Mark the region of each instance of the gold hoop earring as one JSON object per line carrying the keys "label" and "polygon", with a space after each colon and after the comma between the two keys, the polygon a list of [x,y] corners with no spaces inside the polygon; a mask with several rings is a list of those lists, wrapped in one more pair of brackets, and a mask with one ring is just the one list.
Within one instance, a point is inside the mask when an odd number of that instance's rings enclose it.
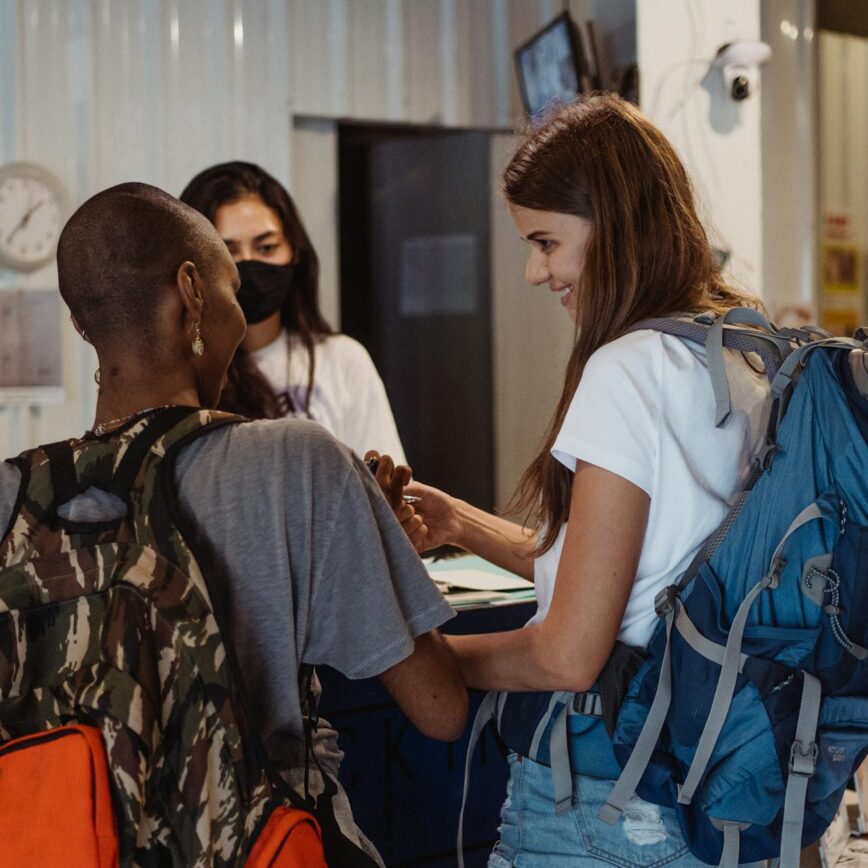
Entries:
{"label": "gold hoop earring", "polygon": [[191,345],[192,351],[195,356],[200,357],[204,354],[205,349],[205,345],[201,337],[200,325],[197,321],[194,326],[195,329],[194,334],[194,338]]}
{"label": "gold hoop earring", "polygon": [[95,382],[97,386],[100,386],[100,368],[98,367],[95,371],[93,377]]}
{"label": "gold hoop earring", "polygon": [[81,326],[77,325],[72,315],[70,315],[70,321],[73,325],[73,326],[80,335],[81,338],[86,342],[90,343],[85,330]]}

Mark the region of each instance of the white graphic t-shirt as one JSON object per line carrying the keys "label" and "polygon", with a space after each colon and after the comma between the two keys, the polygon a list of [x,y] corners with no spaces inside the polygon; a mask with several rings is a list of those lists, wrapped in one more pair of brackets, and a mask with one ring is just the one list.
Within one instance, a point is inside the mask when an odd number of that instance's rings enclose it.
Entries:
{"label": "white graphic t-shirt", "polygon": [[[309,406],[309,415],[360,456],[370,449],[392,456],[396,463],[405,464],[406,460],[384,385],[366,349],[352,338],[340,334],[326,337],[314,346],[314,387]],[[284,330],[276,341],[250,354],[279,397],[288,397],[296,417],[305,417],[304,406],[308,389],[309,366],[307,350],[295,334],[288,340]]]}

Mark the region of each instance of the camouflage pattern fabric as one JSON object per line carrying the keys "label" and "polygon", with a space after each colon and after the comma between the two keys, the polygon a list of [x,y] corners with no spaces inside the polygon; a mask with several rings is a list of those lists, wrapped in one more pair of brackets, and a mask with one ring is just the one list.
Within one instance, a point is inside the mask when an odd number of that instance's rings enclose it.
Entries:
{"label": "camouflage pattern fabric", "polygon": [[[37,448],[16,459],[23,472],[22,495],[9,532],[0,545],[0,741],[81,720],[100,727],[109,759],[122,865],[225,866],[242,864],[260,825],[276,802],[268,778],[251,745],[244,714],[239,711],[233,676],[203,574],[178,525],[171,461],[165,460],[173,448],[216,426],[238,418],[194,408],[172,407],[136,420],[120,433],[99,439],[93,437]],[[57,516],[60,504],[93,484],[127,501],[128,517],[95,525],[73,524]]]}

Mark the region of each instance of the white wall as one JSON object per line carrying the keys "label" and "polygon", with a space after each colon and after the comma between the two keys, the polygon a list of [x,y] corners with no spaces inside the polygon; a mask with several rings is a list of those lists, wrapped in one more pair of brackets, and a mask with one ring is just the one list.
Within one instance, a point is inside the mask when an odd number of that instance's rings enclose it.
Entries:
{"label": "white wall", "polygon": [[[509,126],[512,114],[511,39],[541,27],[553,4],[531,0],[99,0],[0,0],[0,164],[18,160],[36,161],[60,176],[68,189],[73,207],[104,186],[132,179],[151,182],[176,194],[199,169],[221,160],[243,158],[261,163],[291,187],[298,182],[305,192],[305,216],[324,255],[324,308],[334,317],[337,301],[333,229],[322,226],[332,203],[311,193],[316,179],[306,172],[307,148],[316,136],[309,129],[292,136],[294,114],[499,127]],[[8,455],[34,443],[76,434],[93,420],[95,356],[66,322],[63,339],[66,397],[64,404],[35,410],[0,405],[0,455]],[[0,270],[0,287],[56,287],[54,265],[27,276]]]}
{"label": "white wall", "polygon": [[[0,0],[0,163],[24,159],[44,164],[65,180],[74,205],[112,183],[137,178],[177,193],[196,171],[219,160],[242,158],[260,162],[295,191],[323,263],[323,307],[334,321],[338,312],[333,125],[309,117],[437,123],[503,129],[522,119],[511,51],[565,7],[559,0],[81,0]],[[722,234],[734,248],[737,273],[750,288],[761,289],[760,102],[753,99],[733,113],[717,105],[697,82],[703,75],[696,58],[708,60],[727,39],[759,37],[759,0],[568,0],[575,19],[594,18],[614,63],[640,60],[643,105],[678,145]],[[534,301],[523,281],[523,252],[501,210],[495,208],[494,301],[497,498],[502,503],[538,443],[554,403],[570,338],[569,326]],[[67,325],[64,337],[66,402],[33,415],[27,410],[0,406],[0,455],[8,455],[34,443],[76,434],[92,421],[95,358]],[[56,272],[52,266],[26,278],[0,271],[0,286],[56,286]],[[497,136],[495,173],[511,149],[509,136]]]}
{"label": "white wall", "polygon": [[318,255],[320,264],[320,283],[319,290],[320,308],[327,322],[336,329],[340,329],[339,248],[338,158],[337,124],[333,120],[316,118],[298,118],[292,129],[293,169],[290,189]]}
{"label": "white wall", "polygon": [[721,75],[708,73],[709,65],[721,45],[736,40],[758,40],[760,36],[760,0],[637,0],[638,59],[641,78],[641,105],[650,118],[664,131],[679,151],[693,181],[703,217],[716,244],[732,251],[728,279],[762,296],[763,290],[763,229],[761,157],[761,101],[757,95],[737,104],[724,91]]}
{"label": "white wall", "polygon": [[816,219],[817,185],[815,87],[816,69],[815,0],[765,0],[762,4],[762,35],[772,48],[773,58],[763,71],[762,113],[763,231],[763,283],[765,299],[774,317],[794,305],[811,307],[814,302],[816,279]]}
{"label": "white wall", "polygon": [[[294,191],[322,261],[322,305],[329,319],[339,322],[334,124],[310,117],[418,122],[505,129],[522,116],[511,51],[564,8],[560,0],[144,0],[0,0],[0,164],[21,159],[40,163],[62,177],[74,207],[98,189],[129,179],[148,181],[175,193],[201,168],[223,159],[244,158],[263,164]],[[499,235],[504,251],[497,250],[495,330],[502,337],[497,349],[498,490],[505,493],[538,444],[550,406],[549,383],[556,389],[562,361],[553,359],[544,321],[522,346],[539,346],[540,352],[520,352],[506,343],[523,317],[523,255],[511,231]],[[34,409],[0,405],[0,455],[9,455],[33,444],[76,434],[93,421],[95,356],[65,322],[63,340],[66,398],[62,405]],[[575,18],[595,17],[616,63],[635,58],[635,0],[570,0]],[[53,265],[27,277],[0,270],[0,287],[56,287]],[[512,375],[547,385],[519,400],[509,384]]]}

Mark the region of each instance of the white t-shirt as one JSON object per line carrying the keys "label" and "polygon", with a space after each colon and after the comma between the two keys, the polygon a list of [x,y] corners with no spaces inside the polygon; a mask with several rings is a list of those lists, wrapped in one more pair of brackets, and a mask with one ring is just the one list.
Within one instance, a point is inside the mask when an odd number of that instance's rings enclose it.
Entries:
{"label": "white t-shirt", "polygon": [[[309,408],[310,416],[360,456],[373,449],[393,457],[397,463],[407,463],[383,383],[366,349],[352,338],[339,334],[326,337],[314,346],[314,386]],[[296,334],[288,341],[284,330],[277,340],[250,354],[278,395],[288,394],[296,409],[294,416],[304,417],[304,404],[308,389],[309,365],[307,350]]]}
{"label": "white t-shirt", "polygon": [[[646,647],[658,619],[654,609],[654,597],[684,571],[705,539],[717,528],[748,477],[751,461],[765,434],[770,404],[766,375],[755,372],[738,352],[724,351],[730,383],[732,414],[723,428],[714,427],[714,400],[703,346],[655,331],[643,330],[626,335],[600,348],[590,357],[551,453],[572,471],[579,460],[601,467],[637,485],[651,497],[648,524],[635,580],[618,636],[627,645]],[[539,610],[530,623],[543,620],[549,608],[566,531],[566,524],[553,547],[534,562]]]}

